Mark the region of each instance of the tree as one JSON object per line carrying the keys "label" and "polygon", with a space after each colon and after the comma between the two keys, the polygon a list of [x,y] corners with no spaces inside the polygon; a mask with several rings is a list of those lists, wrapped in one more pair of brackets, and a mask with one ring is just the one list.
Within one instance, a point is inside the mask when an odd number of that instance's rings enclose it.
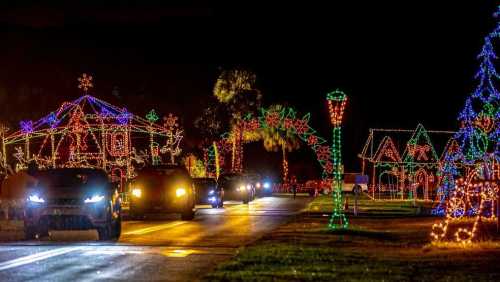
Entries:
{"label": "tree", "polygon": [[232,156],[231,171],[242,171],[243,146],[243,137],[244,133],[243,122],[244,117],[249,114],[255,114],[260,106],[262,96],[260,92],[256,87],[256,75],[249,71],[241,69],[234,69],[230,70],[224,70],[219,76],[214,87],[213,94],[222,105],[227,109],[229,116],[231,131],[231,135],[233,139]]}
{"label": "tree", "polygon": [[214,101],[210,103],[208,107],[204,109],[201,115],[195,120],[194,125],[198,130],[203,138],[203,145],[211,144],[215,140],[219,139],[222,134],[230,130],[229,121],[230,117],[228,112],[226,108],[220,104]]}
{"label": "tree", "polygon": [[[282,154],[283,172],[283,181],[286,182],[288,178],[288,163],[286,155],[287,152],[291,152],[295,150],[300,148],[300,140],[292,129],[292,128],[287,129],[283,128],[269,127],[264,127],[259,130],[261,138],[265,149],[270,152],[277,152],[281,150]],[[274,105],[269,108],[269,111],[280,112],[284,110],[284,107],[281,105]]]}

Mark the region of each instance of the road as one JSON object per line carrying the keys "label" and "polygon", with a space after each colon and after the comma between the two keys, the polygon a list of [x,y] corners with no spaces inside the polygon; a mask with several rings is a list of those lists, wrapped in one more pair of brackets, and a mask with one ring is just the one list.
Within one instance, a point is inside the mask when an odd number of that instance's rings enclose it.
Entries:
{"label": "road", "polygon": [[96,242],[97,235],[95,231],[51,232],[50,238],[43,238],[39,241],[29,241],[0,244],[0,281],[62,281],[128,280],[197,281],[218,264],[236,254],[238,248],[254,241],[295,215],[307,204],[308,198],[265,197],[256,200],[247,205],[236,203],[226,203],[224,209],[211,209],[201,206],[194,221],[180,221],[176,216],[158,217],[141,221],[123,221],[122,236],[118,242]]}

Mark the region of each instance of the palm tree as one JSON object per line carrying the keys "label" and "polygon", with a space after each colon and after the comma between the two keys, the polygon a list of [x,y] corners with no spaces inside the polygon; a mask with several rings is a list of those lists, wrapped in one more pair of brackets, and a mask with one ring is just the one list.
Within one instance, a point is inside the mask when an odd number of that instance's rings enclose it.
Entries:
{"label": "palm tree", "polygon": [[234,69],[230,70],[224,70],[219,76],[214,87],[213,93],[219,102],[224,105],[225,109],[229,112],[230,118],[231,133],[233,142],[231,171],[240,171],[242,167],[244,132],[244,128],[242,128],[242,123],[245,115],[252,113],[256,113],[259,107],[262,96],[260,91],[256,88],[256,75],[249,71],[241,69]]}
{"label": "palm tree", "polygon": [[[260,130],[261,139],[263,140],[265,150],[271,152],[275,152],[282,151],[283,173],[283,181],[286,182],[288,178],[288,163],[286,155],[287,152],[291,152],[300,148],[300,140],[297,136],[292,129],[288,129],[271,127],[265,127]],[[285,108],[281,105],[274,105],[269,108],[269,111],[272,111],[280,112]]]}

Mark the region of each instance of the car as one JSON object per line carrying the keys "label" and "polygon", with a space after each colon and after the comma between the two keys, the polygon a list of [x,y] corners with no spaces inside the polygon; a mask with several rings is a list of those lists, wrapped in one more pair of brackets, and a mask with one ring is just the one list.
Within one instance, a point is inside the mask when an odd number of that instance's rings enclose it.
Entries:
{"label": "car", "polygon": [[129,216],[134,219],[144,218],[145,215],[156,213],[179,213],[182,220],[190,220],[194,219],[195,213],[195,191],[193,181],[185,167],[180,165],[159,165],[157,166],[147,167],[137,172],[137,176],[130,185]]}
{"label": "car", "polygon": [[356,193],[360,194],[362,192],[368,192],[368,176],[357,173],[344,173],[343,178],[342,191],[345,192]]}
{"label": "car", "polygon": [[272,189],[272,184],[271,180],[267,177],[264,177],[264,178],[257,174],[248,174],[247,177],[254,186],[255,190],[255,194],[258,196],[268,196],[272,195],[273,190]]}
{"label": "car", "polygon": [[110,181],[105,171],[99,169],[83,168],[58,168],[34,172],[35,183],[33,187],[28,187],[26,201],[24,208],[24,225],[26,239],[33,239],[48,235],[49,230],[76,230],[97,229],[99,240],[116,240],[120,237],[122,213],[121,208],[121,200],[116,188]]}
{"label": "car", "polygon": [[224,192],[224,199],[226,200],[241,201],[245,204],[247,204],[254,199],[254,187],[243,174],[239,173],[229,173],[220,175],[218,181],[219,185]]}
{"label": "car", "polygon": [[196,192],[196,204],[210,204],[214,208],[222,208],[224,199],[224,190],[220,189],[215,179],[213,178],[194,178],[193,181],[195,186]]}

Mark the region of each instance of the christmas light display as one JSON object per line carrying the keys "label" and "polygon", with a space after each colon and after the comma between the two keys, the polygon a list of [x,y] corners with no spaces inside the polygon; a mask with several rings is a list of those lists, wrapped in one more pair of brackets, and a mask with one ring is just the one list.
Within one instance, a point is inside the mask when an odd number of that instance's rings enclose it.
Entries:
{"label": "christmas light display", "polygon": [[[434,200],[439,194],[438,185],[442,179],[440,171],[443,165],[443,157],[439,158],[434,145],[438,145],[446,151],[450,148],[450,144],[457,144],[453,137],[454,132],[448,131],[440,131],[426,130],[420,123],[415,130],[395,129],[370,129],[368,138],[359,157],[362,161],[362,174],[370,174],[370,186],[371,194],[374,199],[423,200]],[[430,135],[442,142],[435,144],[431,141]],[[418,194],[420,186],[423,190]],[[445,146],[444,141],[448,141]]]}
{"label": "christmas light display", "polygon": [[[342,120],[347,100],[347,95],[343,92],[339,90],[336,90],[327,94],[327,100],[330,116],[330,120],[333,126],[333,136],[331,152],[333,163],[333,183],[332,187],[333,203],[333,210],[329,225],[330,229],[342,229],[348,227],[348,221],[344,212],[342,196],[342,167],[341,128]],[[330,158],[330,151],[328,147],[319,146],[321,148],[317,150],[318,158]]]}
{"label": "christmas light display", "polygon": [[[458,145],[452,143],[445,155],[442,173],[446,179],[441,188],[442,196],[440,204],[433,212],[437,214],[445,214],[445,220],[432,226],[431,238],[436,242],[449,242],[454,241],[464,245],[486,239],[486,233],[481,232],[484,223],[496,218],[495,209],[498,205],[498,193],[500,182],[498,175],[500,156],[500,94],[496,88],[497,81],[500,77],[493,62],[497,59],[492,42],[500,37],[500,21],[498,21],[495,29],[484,38],[484,43],[478,58],[480,65],[476,77],[478,85],[472,94],[466,99],[464,109],[459,113],[460,129],[455,135]],[[494,16],[498,18],[500,7]],[[472,226],[468,225],[472,220]]]}
{"label": "christmas light display", "polygon": [[196,178],[202,178],[206,177],[206,171],[202,160],[200,160],[195,156],[192,154],[190,154],[184,158],[184,164],[189,173],[191,177]]}
{"label": "christmas light display", "polygon": [[170,154],[170,160],[171,164],[175,164],[175,157],[180,155],[182,151],[180,147],[180,143],[183,138],[183,130],[179,126],[178,121],[178,117],[177,117],[170,113],[168,116],[163,118],[164,122],[165,133],[167,136],[166,143],[161,149],[161,153],[165,154],[168,153]]}
{"label": "christmas light display", "polygon": [[[328,146],[326,140],[317,135],[315,130],[309,126],[310,113],[298,118],[296,112],[293,108],[287,107],[283,107],[278,111],[273,108],[260,108],[258,117],[247,116],[244,120],[245,124],[242,128],[249,132],[244,132],[244,136],[251,131],[257,131],[264,128],[273,128],[282,130],[289,129],[295,134],[306,144],[308,144],[313,151],[316,157],[319,149],[319,156],[318,161],[323,171],[321,176],[325,179],[332,179],[333,171],[333,160]],[[216,166],[218,171],[229,170],[231,168],[225,168],[225,163],[226,155],[232,153],[232,146],[234,146],[234,140],[232,137],[233,133],[225,133],[216,144],[216,146],[210,146],[205,149],[205,166],[207,170],[207,175],[212,176],[216,176]],[[246,142],[252,142],[257,140],[251,138],[247,140],[243,139]],[[284,164],[284,169],[287,168],[287,164]],[[218,159],[220,165],[216,165]],[[327,154],[324,147],[327,147]],[[254,136],[252,133],[248,135]],[[241,164],[243,162],[237,161]]]}
{"label": "christmas light display", "polygon": [[[151,156],[156,162],[161,151],[158,142],[165,140],[168,146],[168,140],[173,135],[182,138],[179,130],[172,134],[172,128],[156,124],[153,113],[148,114],[149,119],[144,119],[127,111],[127,109],[114,106],[104,101],[89,95],[85,95],[73,101],[64,103],[56,110],[36,121],[24,121],[20,123],[20,130],[7,135],[2,133],[2,155],[4,167],[12,165],[18,169],[25,168],[30,161],[35,161],[40,168],[61,167],[97,167],[105,169],[109,173],[116,172],[116,175],[121,175],[125,178],[133,178],[135,166],[143,166]],[[79,88],[86,92],[93,86],[91,76],[83,75],[79,80]],[[150,136],[150,143],[132,142],[133,138],[141,136]],[[139,154],[134,146],[148,148],[148,144],[150,150],[146,153],[143,149]],[[175,147],[181,141],[177,139]],[[140,141],[144,138],[135,138]]]}

